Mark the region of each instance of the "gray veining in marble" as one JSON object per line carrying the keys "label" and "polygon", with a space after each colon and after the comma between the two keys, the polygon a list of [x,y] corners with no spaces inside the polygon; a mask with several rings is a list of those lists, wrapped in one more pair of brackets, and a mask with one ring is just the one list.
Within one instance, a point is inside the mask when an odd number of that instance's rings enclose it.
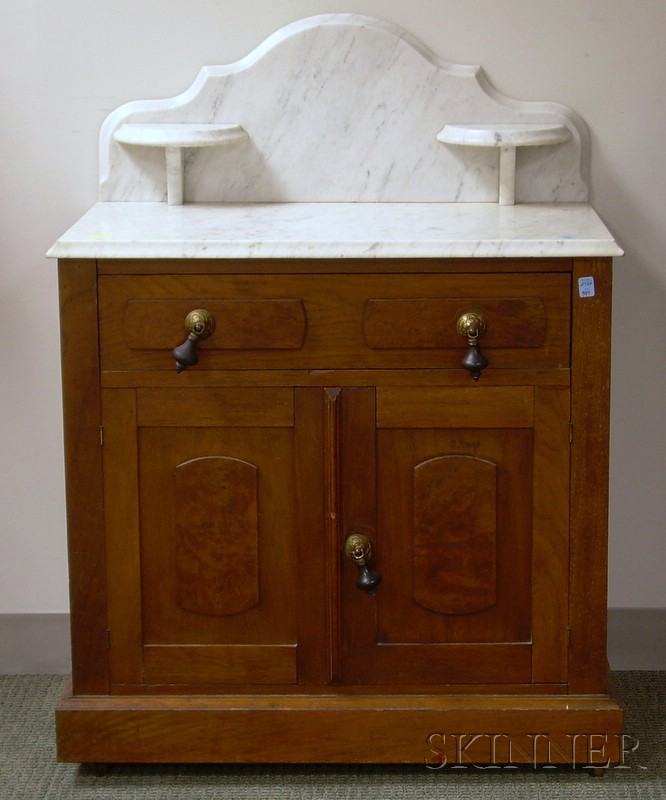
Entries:
{"label": "gray veining in marble", "polygon": [[581,203],[502,206],[495,204],[379,203],[375,204],[339,203],[197,204],[172,206],[162,203],[98,203],[55,244],[48,255],[64,258],[287,258],[533,257],[614,256],[623,254],[591,206]]}
{"label": "gray veining in marble", "polygon": [[107,118],[100,135],[100,199],[107,201],[166,201],[165,149],[115,141],[114,132],[127,122],[240,124],[249,136],[235,147],[206,147],[184,150],[184,202],[498,202],[498,152],[493,148],[462,147],[436,140],[445,123],[540,123],[565,125],[571,135],[567,142],[521,149],[516,160],[515,202],[578,202],[587,200],[588,133],[582,120],[569,109],[553,103],[516,101],[497,93],[479,67],[448,65],[404,31],[388,23],[353,14],[331,14],[304,19],[278,31],[243,60],[230,65],[203,68],[191,88],[179,96],[165,100],[136,101],[120,107]]}

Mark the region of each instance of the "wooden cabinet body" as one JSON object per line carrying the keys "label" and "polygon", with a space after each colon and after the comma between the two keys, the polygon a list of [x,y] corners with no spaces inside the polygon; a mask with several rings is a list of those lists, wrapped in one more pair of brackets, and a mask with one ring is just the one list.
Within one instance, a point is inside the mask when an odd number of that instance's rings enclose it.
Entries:
{"label": "wooden cabinet body", "polygon": [[[619,760],[622,714],[608,685],[605,649],[610,259],[570,259],[277,261],[60,261],[73,641],[73,686],[58,708],[58,757],[76,761],[425,762],[432,766],[463,759],[468,763],[602,763]],[[170,350],[183,339],[182,322],[189,310],[204,307],[216,316],[216,332],[199,346],[199,365],[177,375]],[[472,307],[481,310],[489,325],[481,346],[490,363],[477,382],[459,365],[468,345],[455,330],[458,316]],[[353,532],[368,536],[374,549],[370,565],[383,576],[375,595],[356,588],[357,566],[344,558],[344,542]],[[595,296],[579,297],[577,278],[594,277]],[[472,736],[462,752],[460,736]]]}

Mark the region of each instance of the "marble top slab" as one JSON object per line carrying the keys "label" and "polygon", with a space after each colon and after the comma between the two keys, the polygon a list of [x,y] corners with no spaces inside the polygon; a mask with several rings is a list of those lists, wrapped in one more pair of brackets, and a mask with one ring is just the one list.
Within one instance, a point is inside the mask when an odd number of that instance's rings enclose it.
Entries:
{"label": "marble top slab", "polygon": [[533,204],[502,206],[492,203],[262,203],[169,205],[157,202],[99,202],[54,244],[47,256],[62,258],[352,258],[539,257],[622,256],[622,251],[592,208],[585,203]]}

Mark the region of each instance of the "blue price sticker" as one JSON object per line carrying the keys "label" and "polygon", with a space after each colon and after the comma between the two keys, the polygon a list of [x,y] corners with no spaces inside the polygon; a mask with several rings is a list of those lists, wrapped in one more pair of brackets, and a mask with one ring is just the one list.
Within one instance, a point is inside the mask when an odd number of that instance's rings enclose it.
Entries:
{"label": "blue price sticker", "polygon": [[594,277],[590,276],[580,277],[578,280],[579,296],[583,298],[595,297],[595,288]]}

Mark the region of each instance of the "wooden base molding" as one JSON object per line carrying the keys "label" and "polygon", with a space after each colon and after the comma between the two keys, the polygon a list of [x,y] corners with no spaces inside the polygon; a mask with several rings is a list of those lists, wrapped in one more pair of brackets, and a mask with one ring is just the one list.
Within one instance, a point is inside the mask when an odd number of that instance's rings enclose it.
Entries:
{"label": "wooden base molding", "polygon": [[622,711],[614,698],[609,696],[515,696],[505,697],[474,695],[422,696],[395,695],[389,698],[373,696],[251,696],[73,697],[68,691],[57,711],[58,755],[61,761],[89,762],[278,763],[415,763],[429,767],[519,764],[565,764],[578,767],[612,765],[622,761]]}

